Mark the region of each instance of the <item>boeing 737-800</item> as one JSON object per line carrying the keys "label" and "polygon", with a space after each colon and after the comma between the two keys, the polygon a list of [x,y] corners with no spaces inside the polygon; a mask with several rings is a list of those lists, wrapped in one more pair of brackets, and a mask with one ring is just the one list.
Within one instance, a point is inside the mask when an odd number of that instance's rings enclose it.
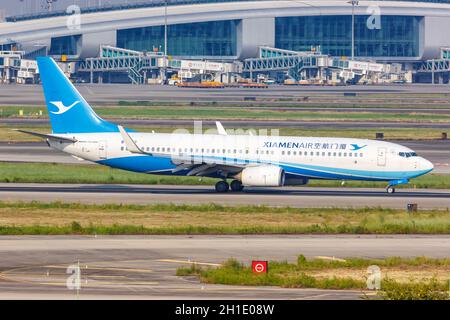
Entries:
{"label": "boeing 737-800", "polygon": [[222,126],[218,123],[218,134],[164,133],[140,133],[106,121],[100,118],[66,77],[52,58],[42,57],[37,60],[52,129],[52,134],[43,134],[26,131],[21,131],[46,139],[50,147],[60,150],[76,157],[110,167],[150,174],[212,177],[221,179],[215,186],[216,192],[241,191],[245,186],[262,187],[278,187],[290,185],[305,185],[311,179],[354,180],[367,181],[387,181],[386,190],[390,193],[395,192],[395,186],[408,183],[410,179],[426,174],[434,168],[431,162],[419,156],[412,150],[401,145],[383,141],[331,137],[327,138],[249,135],[228,135]]}

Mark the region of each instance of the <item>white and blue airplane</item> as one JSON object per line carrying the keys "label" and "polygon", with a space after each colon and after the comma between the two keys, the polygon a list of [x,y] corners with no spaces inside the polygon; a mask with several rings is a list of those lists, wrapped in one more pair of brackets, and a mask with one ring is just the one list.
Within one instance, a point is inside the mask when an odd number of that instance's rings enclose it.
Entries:
{"label": "white and blue airplane", "polygon": [[[209,177],[220,178],[215,186],[216,192],[242,191],[244,186],[261,187],[278,187],[290,185],[306,185],[310,179],[351,180],[368,181],[387,181],[387,193],[395,193],[395,186],[408,183],[410,179],[426,174],[433,169],[433,163],[419,156],[412,150],[401,145],[382,141],[344,138],[326,138],[255,135],[228,135],[218,122],[218,134],[164,133],[149,133],[137,132],[106,121],[100,118],[66,77],[52,58],[43,57],[37,59],[52,129],[52,134],[43,134],[22,130],[20,131],[46,139],[50,147],[63,151],[79,159],[83,159],[107,166],[135,172],[150,174]],[[232,180],[230,185],[226,180]]]}

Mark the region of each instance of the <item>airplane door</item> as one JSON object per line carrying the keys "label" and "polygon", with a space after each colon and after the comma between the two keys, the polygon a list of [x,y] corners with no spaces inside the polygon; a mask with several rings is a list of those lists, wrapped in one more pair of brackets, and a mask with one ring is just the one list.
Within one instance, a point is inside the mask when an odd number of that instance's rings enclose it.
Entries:
{"label": "airplane door", "polygon": [[386,164],[386,148],[378,148],[377,162],[378,166],[385,166]]}
{"label": "airplane door", "polygon": [[107,159],[107,142],[105,141],[99,141],[98,144],[99,158],[102,159]]}

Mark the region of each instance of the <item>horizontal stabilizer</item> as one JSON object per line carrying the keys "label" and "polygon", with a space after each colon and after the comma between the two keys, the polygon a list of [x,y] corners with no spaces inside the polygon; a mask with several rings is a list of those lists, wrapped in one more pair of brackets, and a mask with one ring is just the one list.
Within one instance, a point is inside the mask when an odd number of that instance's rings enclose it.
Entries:
{"label": "horizontal stabilizer", "polygon": [[59,141],[74,143],[78,141],[75,139],[64,137],[54,135],[38,133],[24,130],[16,129],[12,129],[15,131],[21,132],[27,134],[28,134],[39,137],[45,139]]}

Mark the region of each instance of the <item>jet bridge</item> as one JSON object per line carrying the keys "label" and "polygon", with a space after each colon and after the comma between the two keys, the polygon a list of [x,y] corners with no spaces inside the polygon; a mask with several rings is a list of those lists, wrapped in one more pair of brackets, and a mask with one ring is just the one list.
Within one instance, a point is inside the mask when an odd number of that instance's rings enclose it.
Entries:
{"label": "jet bridge", "polygon": [[325,78],[330,74],[334,74],[346,81],[350,79],[357,81],[362,78],[366,78],[374,74],[384,74],[391,73],[392,68],[388,65],[365,61],[350,60],[343,57],[334,57],[320,53],[320,48],[312,48],[311,51],[300,52],[269,47],[264,46],[259,48],[259,56],[256,58],[252,58],[244,60],[243,71],[249,73],[252,79],[254,73],[259,73],[275,71],[285,71],[292,80],[299,81],[308,78],[308,70],[315,70],[318,72],[312,72],[316,77]]}

